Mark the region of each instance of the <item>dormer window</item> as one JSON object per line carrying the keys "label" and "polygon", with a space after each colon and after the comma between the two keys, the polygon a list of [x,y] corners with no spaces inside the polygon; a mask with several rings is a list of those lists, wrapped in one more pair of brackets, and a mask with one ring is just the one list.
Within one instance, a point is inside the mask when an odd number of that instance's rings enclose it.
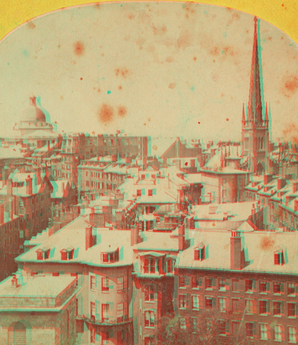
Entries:
{"label": "dormer window", "polygon": [[175,259],[171,258],[170,257],[167,261],[167,273],[174,273],[175,263]]}
{"label": "dormer window", "polygon": [[49,258],[50,253],[50,249],[46,248],[41,248],[36,251],[37,255],[37,260],[45,260]]}
{"label": "dormer window", "polygon": [[155,259],[151,258],[146,258],[144,264],[144,273],[155,273]]}
{"label": "dormer window", "polygon": [[280,249],[280,250],[275,251],[274,256],[274,264],[277,265],[283,265],[284,263],[284,254],[283,250]]}
{"label": "dormer window", "polygon": [[205,258],[205,246],[202,242],[199,246],[194,249],[194,260],[198,260],[203,261]]}
{"label": "dormer window", "polygon": [[119,260],[119,249],[118,247],[115,251],[109,252],[102,252],[101,255],[101,261],[104,263],[111,263],[118,262]]}
{"label": "dormer window", "polygon": [[59,252],[61,252],[61,260],[69,260],[73,259],[74,249],[72,248],[66,248],[68,249],[63,249]]}

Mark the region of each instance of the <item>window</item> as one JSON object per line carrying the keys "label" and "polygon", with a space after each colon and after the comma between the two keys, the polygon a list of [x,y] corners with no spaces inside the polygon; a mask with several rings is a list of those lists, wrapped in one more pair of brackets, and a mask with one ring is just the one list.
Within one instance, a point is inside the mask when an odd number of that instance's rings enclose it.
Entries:
{"label": "window", "polygon": [[187,303],[187,295],[183,294],[184,295],[179,295],[179,308],[182,309],[186,309]]}
{"label": "window", "polygon": [[95,343],[95,328],[93,327],[91,327],[90,332],[90,343]]}
{"label": "window", "polygon": [[274,264],[277,265],[283,265],[284,263],[284,255],[283,250],[279,250],[275,252],[274,255]]}
{"label": "window", "polygon": [[149,189],[148,192],[148,196],[152,196],[153,194],[153,193],[152,189]]}
{"label": "window", "polygon": [[287,287],[287,291],[288,295],[292,296],[296,296],[297,286],[295,283],[288,283]]}
{"label": "window", "polygon": [[115,262],[119,261],[119,250],[118,248],[115,252],[107,253],[101,253],[101,258],[102,262],[108,263]]}
{"label": "window", "polygon": [[174,273],[175,259],[168,259],[167,262],[167,273]]}
{"label": "window", "polygon": [[246,299],[245,302],[246,313],[250,314],[254,313],[254,311],[255,301],[251,299]]}
{"label": "window", "polygon": [[205,308],[208,309],[212,309],[216,307],[216,300],[215,298],[210,296],[206,296],[205,299]]}
{"label": "window", "polygon": [[179,319],[180,327],[181,329],[185,330],[186,328],[186,323],[185,318],[181,318]]}
{"label": "window", "polygon": [[238,279],[232,279],[232,291],[235,292],[239,292],[239,288],[240,282]]}
{"label": "window", "polygon": [[255,280],[249,279],[250,280],[246,280],[245,283],[245,292],[253,292],[255,289]]}
{"label": "window", "polygon": [[155,273],[155,260],[151,258],[147,259],[145,259],[144,269],[144,273]]}
{"label": "window", "polygon": [[215,288],[216,284],[216,279],[211,277],[206,277],[205,280],[205,288],[207,289],[211,289]]}
{"label": "window", "polygon": [[95,320],[95,304],[94,302],[90,302],[90,316],[91,320]]}
{"label": "window", "polygon": [[154,311],[145,311],[145,327],[153,327],[155,326],[155,322]]}
{"label": "window", "polygon": [[192,298],[192,308],[195,309],[199,309],[200,307],[200,299],[198,295],[193,295]]}
{"label": "window", "polygon": [[225,312],[227,309],[227,299],[223,297],[220,297],[219,300],[219,308],[220,312]]}
{"label": "window", "polygon": [[185,288],[188,284],[188,277],[184,276],[179,276],[179,287],[181,288]]}
{"label": "window", "polygon": [[296,303],[288,303],[288,316],[291,317],[296,317]]}
{"label": "window", "polygon": [[296,343],[296,327],[290,326],[289,329],[289,342],[294,343]]}
{"label": "window", "polygon": [[137,196],[141,196],[141,190],[139,188],[137,191]]}
{"label": "window", "polygon": [[276,294],[281,294],[283,291],[283,284],[279,282],[274,282],[273,285],[273,293]]}
{"label": "window", "polygon": [[240,326],[240,322],[232,322],[232,334],[234,335],[238,335],[239,328]]}
{"label": "window", "polygon": [[90,290],[94,290],[95,288],[95,276],[90,276]]}
{"label": "window", "polygon": [[124,277],[118,277],[117,280],[117,291],[121,292],[122,291],[124,290]]}
{"label": "window", "polygon": [[149,337],[145,337],[144,340],[145,338],[145,345],[155,345],[155,340],[153,336]]}
{"label": "window", "polygon": [[249,337],[253,337],[254,335],[254,323],[250,322],[247,322],[245,326],[246,326],[246,336]]}
{"label": "window", "polygon": [[279,341],[283,340],[282,339],[282,326],[280,325],[275,325],[274,328],[274,340]]}
{"label": "window", "polygon": [[235,313],[239,313],[241,311],[240,308],[240,299],[232,299],[232,311]]}
{"label": "window", "polygon": [[281,316],[283,313],[283,302],[279,301],[273,301],[273,312],[274,316]]}
{"label": "window", "polygon": [[268,314],[270,311],[270,301],[266,300],[260,300],[259,302],[260,314]]}
{"label": "window", "polygon": [[107,277],[103,277],[102,280],[102,291],[105,292],[109,291],[109,279]]}
{"label": "window", "polygon": [[117,306],[117,322],[122,322],[126,320],[127,318],[127,304],[126,302],[124,303],[118,303]]}
{"label": "window", "polygon": [[200,277],[196,275],[192,277],[192,288],[198,289],[202,286],[203,282],[203,281],[202,277]]}
{"label": "window", "polygon": [[104,322],[109,321],[109,304],[102,304],[102,321]]}
{"label": "window", "polygon": [[201,244],[196,248],[194,250],[194,260],[201,260],[201,261],[205,259],[205,246],[202,244]]}
{"label": "window", "polygon": [[219,290],[222,291],[226,291],[228,284],[227,280],[224,278],[219,278]]}
{"label": "window", "polygon": [[269,291],[269,286],[270,286],[269,282],[261,281],[259,283],[259,292],[262,293],[268,293]]}
{"label": "window", "polygon": [[145,286],[145,301],[154,301],[155,297],[154,299],[155,288],[154,285],[149,285]]}
{"label": "window", "polygon": [[263,340],[267,340],[268,338],[268,325],[266,324],[260,324],[260,338]]}
{"label": "window", "polygon": [[69,260],[73,259],[74,249],[72,248],[66,248],[68,249],[64,249],[60,251],[61,253],[61,260]]}
{"label": "window", "polygon": [[195,317],[193,317],[192,320],[192,325],[193,331],[197,331],[198,327],[198,319]]}

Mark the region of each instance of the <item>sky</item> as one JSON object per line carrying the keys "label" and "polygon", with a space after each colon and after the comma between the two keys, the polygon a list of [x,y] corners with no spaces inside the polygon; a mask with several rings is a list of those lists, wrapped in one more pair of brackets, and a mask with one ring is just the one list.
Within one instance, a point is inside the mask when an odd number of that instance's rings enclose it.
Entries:
{"label": "sky", "polygon": [[[248,103],[254,21],[253,16],[226,8],[208,5],[184,3],[151,3],[116,3],[84,6],[61,10],[42,16],[22,25],[0,42],[0,111],[1,121],[0,136],[12,135],[14,124],[25,118],[30,96],[39,95],[42,107],[49,112],[52,122],[57,122],[58,130],[66,132],[113,133],[120,130],[128,135],[175,136],[207,140],[240,140],[243,103]],[[298,105],[298,45],[281,31],[265,21],[260,20],[264,98],[270,105],[272,121],[272,136],[274,140],[284,136],[298,127],[297,113]]]}

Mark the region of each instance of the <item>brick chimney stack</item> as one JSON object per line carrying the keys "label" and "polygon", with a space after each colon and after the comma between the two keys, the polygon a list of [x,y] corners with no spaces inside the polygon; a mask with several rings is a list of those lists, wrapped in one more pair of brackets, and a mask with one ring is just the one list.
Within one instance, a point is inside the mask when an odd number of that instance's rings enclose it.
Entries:
{"label": "brick chimney stack", "polygon": [[239,231],[233,231],[231,232],[230,243],[230,261],[231,269],[236,270],[242,270],[244,267],[244,253],[242,247],[242,239],[241,232]]}
{"label": "brick chimney stack", "polygon": [[269,183],[273,180],[273,175],[271,174],[265,174],[264,177],[264,185],[268,184]]}
{"label": "brick chimney stack", "polygon": [[32,195],[32,179],[29,174],[28,177],[26,180],[26,194],[31,195]]}
{"label": "brick chimney stack", "polygon": [[277,189],[279,190],[283,188],[286,184],[286,179],[282,178],[279,178],[277,182]]}
{"label": "brick chimney stack", "polygon": [[178,250],[180,251],[184,251],[182,250],[186,249],[185,231],[185,224],[183,224],[179,226],[178,231]]}
{"label": "brick chimney stack", "polygon": [[96,245],[96,239],[94,235],[93,234],[93,227],[90,225],[86,227],[85,232],[85,246],[86,250],[87,250],[93,246],[95,243]]}
{"label": "brick chimney stack", "polygon": [[3,201],[0,205],[0,225],[4,223],[4,204]]}

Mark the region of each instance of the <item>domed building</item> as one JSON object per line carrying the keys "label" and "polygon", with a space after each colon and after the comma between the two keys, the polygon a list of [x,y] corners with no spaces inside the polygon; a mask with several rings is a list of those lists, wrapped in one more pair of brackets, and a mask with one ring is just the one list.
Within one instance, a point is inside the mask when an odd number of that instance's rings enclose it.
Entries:
{"label": "domed building", "polygon": [[[22,119],[18,125],[17,123],[14,129],[16,130],[20,130],[21,137],[22,136],[37,131],[45,131],[48,133],[52,133],[53,131],[53,125],[49,122],[47,122],[46,116],[42,110],[37,106],[36,101],[36,97],[34,96],[35,97],[30,97],[29,107],[24,112],[23,121]],[[50,119],[47,120],[50,121]]]}

